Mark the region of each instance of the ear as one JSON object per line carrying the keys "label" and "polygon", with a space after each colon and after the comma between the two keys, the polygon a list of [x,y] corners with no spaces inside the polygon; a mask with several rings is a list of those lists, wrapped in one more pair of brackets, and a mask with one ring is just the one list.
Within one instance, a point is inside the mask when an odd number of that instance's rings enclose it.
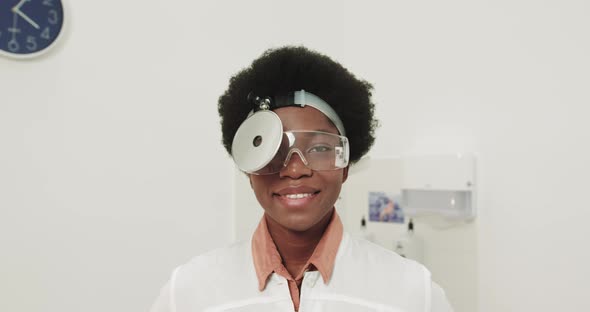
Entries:
{"label": "ear", "polygon": [[344,168],[343,169],[343,178],[342,183],[343,183],[347,180],[349,168],[349,166],[348,166]]}

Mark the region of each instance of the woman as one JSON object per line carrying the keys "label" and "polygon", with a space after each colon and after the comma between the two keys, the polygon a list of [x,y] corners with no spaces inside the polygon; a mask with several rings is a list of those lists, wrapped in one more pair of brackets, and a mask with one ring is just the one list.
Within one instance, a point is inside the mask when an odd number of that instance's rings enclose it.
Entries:
{"label": "woman", "polygon": [[265,213],[251,239],[197,257],[175,270],[152,308],[152,312],[177,311],[390,311],[452,311],[441,288],[431,281],[429,272],[421,265],[366,241],[354,238],[343,232],[343,226],[334,205],[347,178],[349,165],[359,160],[373,144],[376,121],[373,116],[374,106],[371,100],[372,87],[368,82],[360,80],[339,64],[326,56],[302,47],[285,47],[267,51],[250,66],[233,77],[227,90],[218,100],[224,145],[240,169],[249,176],[251,187]]}

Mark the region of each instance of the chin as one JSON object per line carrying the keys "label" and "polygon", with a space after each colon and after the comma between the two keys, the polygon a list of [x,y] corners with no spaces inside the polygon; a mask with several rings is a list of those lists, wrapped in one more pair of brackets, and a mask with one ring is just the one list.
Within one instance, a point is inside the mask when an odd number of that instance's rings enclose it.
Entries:
{"label": "chin", "polygon": [[292,226],[289,229],[296,232],[304,232],[308,230],[313,227],[313,224],[296,224]]}
{"label": "chin", "polygon": [[[291,230],[291,231],[302,232],[306,231],[312,228],[322,221],[330,211],[330,209],[320,214],[317,214],[317,210],[313,211],[316,212],[312,215],[304,213],[302,214],[284,215],[279,218],[275,219],[282,227]],[[313,209],[318,209],[317,207]]]}
{"label": "chin", "polygon": [[288,218],[283,220],[279,220],[282,222],[278,222],[281,226],[292,231],[301,232],[303,232],[309,230],[315,223],[307,218],[304,218],[297,217],[293,218]]}

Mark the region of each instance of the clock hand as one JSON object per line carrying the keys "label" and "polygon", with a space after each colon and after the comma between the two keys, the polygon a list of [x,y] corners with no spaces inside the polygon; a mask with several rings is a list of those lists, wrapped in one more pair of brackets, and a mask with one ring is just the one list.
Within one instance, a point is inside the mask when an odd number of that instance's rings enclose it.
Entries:
{"label": "clock hand", "polygon": [[26,0],[21,0],[17,5],[12,8],[12,11],[16,13],[16,11],[19,11],[21,6],[26,2],[28,1]]}
{"label": "clock hand", "polygon": [[40,26],[36,23],[30,18],[19,10],[13,10],[14,12],[20,16],[26,21],[31,24],[31,25],[37,29],[40,29]]}
{"label": "clock hand", "polygon": [[20,12],[20,7],[26,2],[29,0],[21,0],[17,5],[12,8],[12,11],[20,16],[26,21],[31,24],[31,25],[37,29],[40,29],[39,25],[21,11]]}

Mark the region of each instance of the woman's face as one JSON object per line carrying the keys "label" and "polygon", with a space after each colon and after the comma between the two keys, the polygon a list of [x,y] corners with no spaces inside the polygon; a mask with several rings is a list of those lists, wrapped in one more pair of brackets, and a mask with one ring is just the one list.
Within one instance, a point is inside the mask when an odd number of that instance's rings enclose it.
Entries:
{"label": "woman's face", "polygon": [[[348,168],[325,171],[315,171],[308,168],[297,153],[293,153],[287,165],[278,173],[270,175],[250,175],[250,182],[257,199],[269,217],[283,228],[294,231],[306,231],[316,224],[330,212],[339,196],[342,184],[347,178]],[[338,134],[338,130],[324,114],[312,107],[306,105],[304,108],[296,107],[283,107],[274,111],[279,117],[283,124],[284,131],[295,130],[314,130]]]}

